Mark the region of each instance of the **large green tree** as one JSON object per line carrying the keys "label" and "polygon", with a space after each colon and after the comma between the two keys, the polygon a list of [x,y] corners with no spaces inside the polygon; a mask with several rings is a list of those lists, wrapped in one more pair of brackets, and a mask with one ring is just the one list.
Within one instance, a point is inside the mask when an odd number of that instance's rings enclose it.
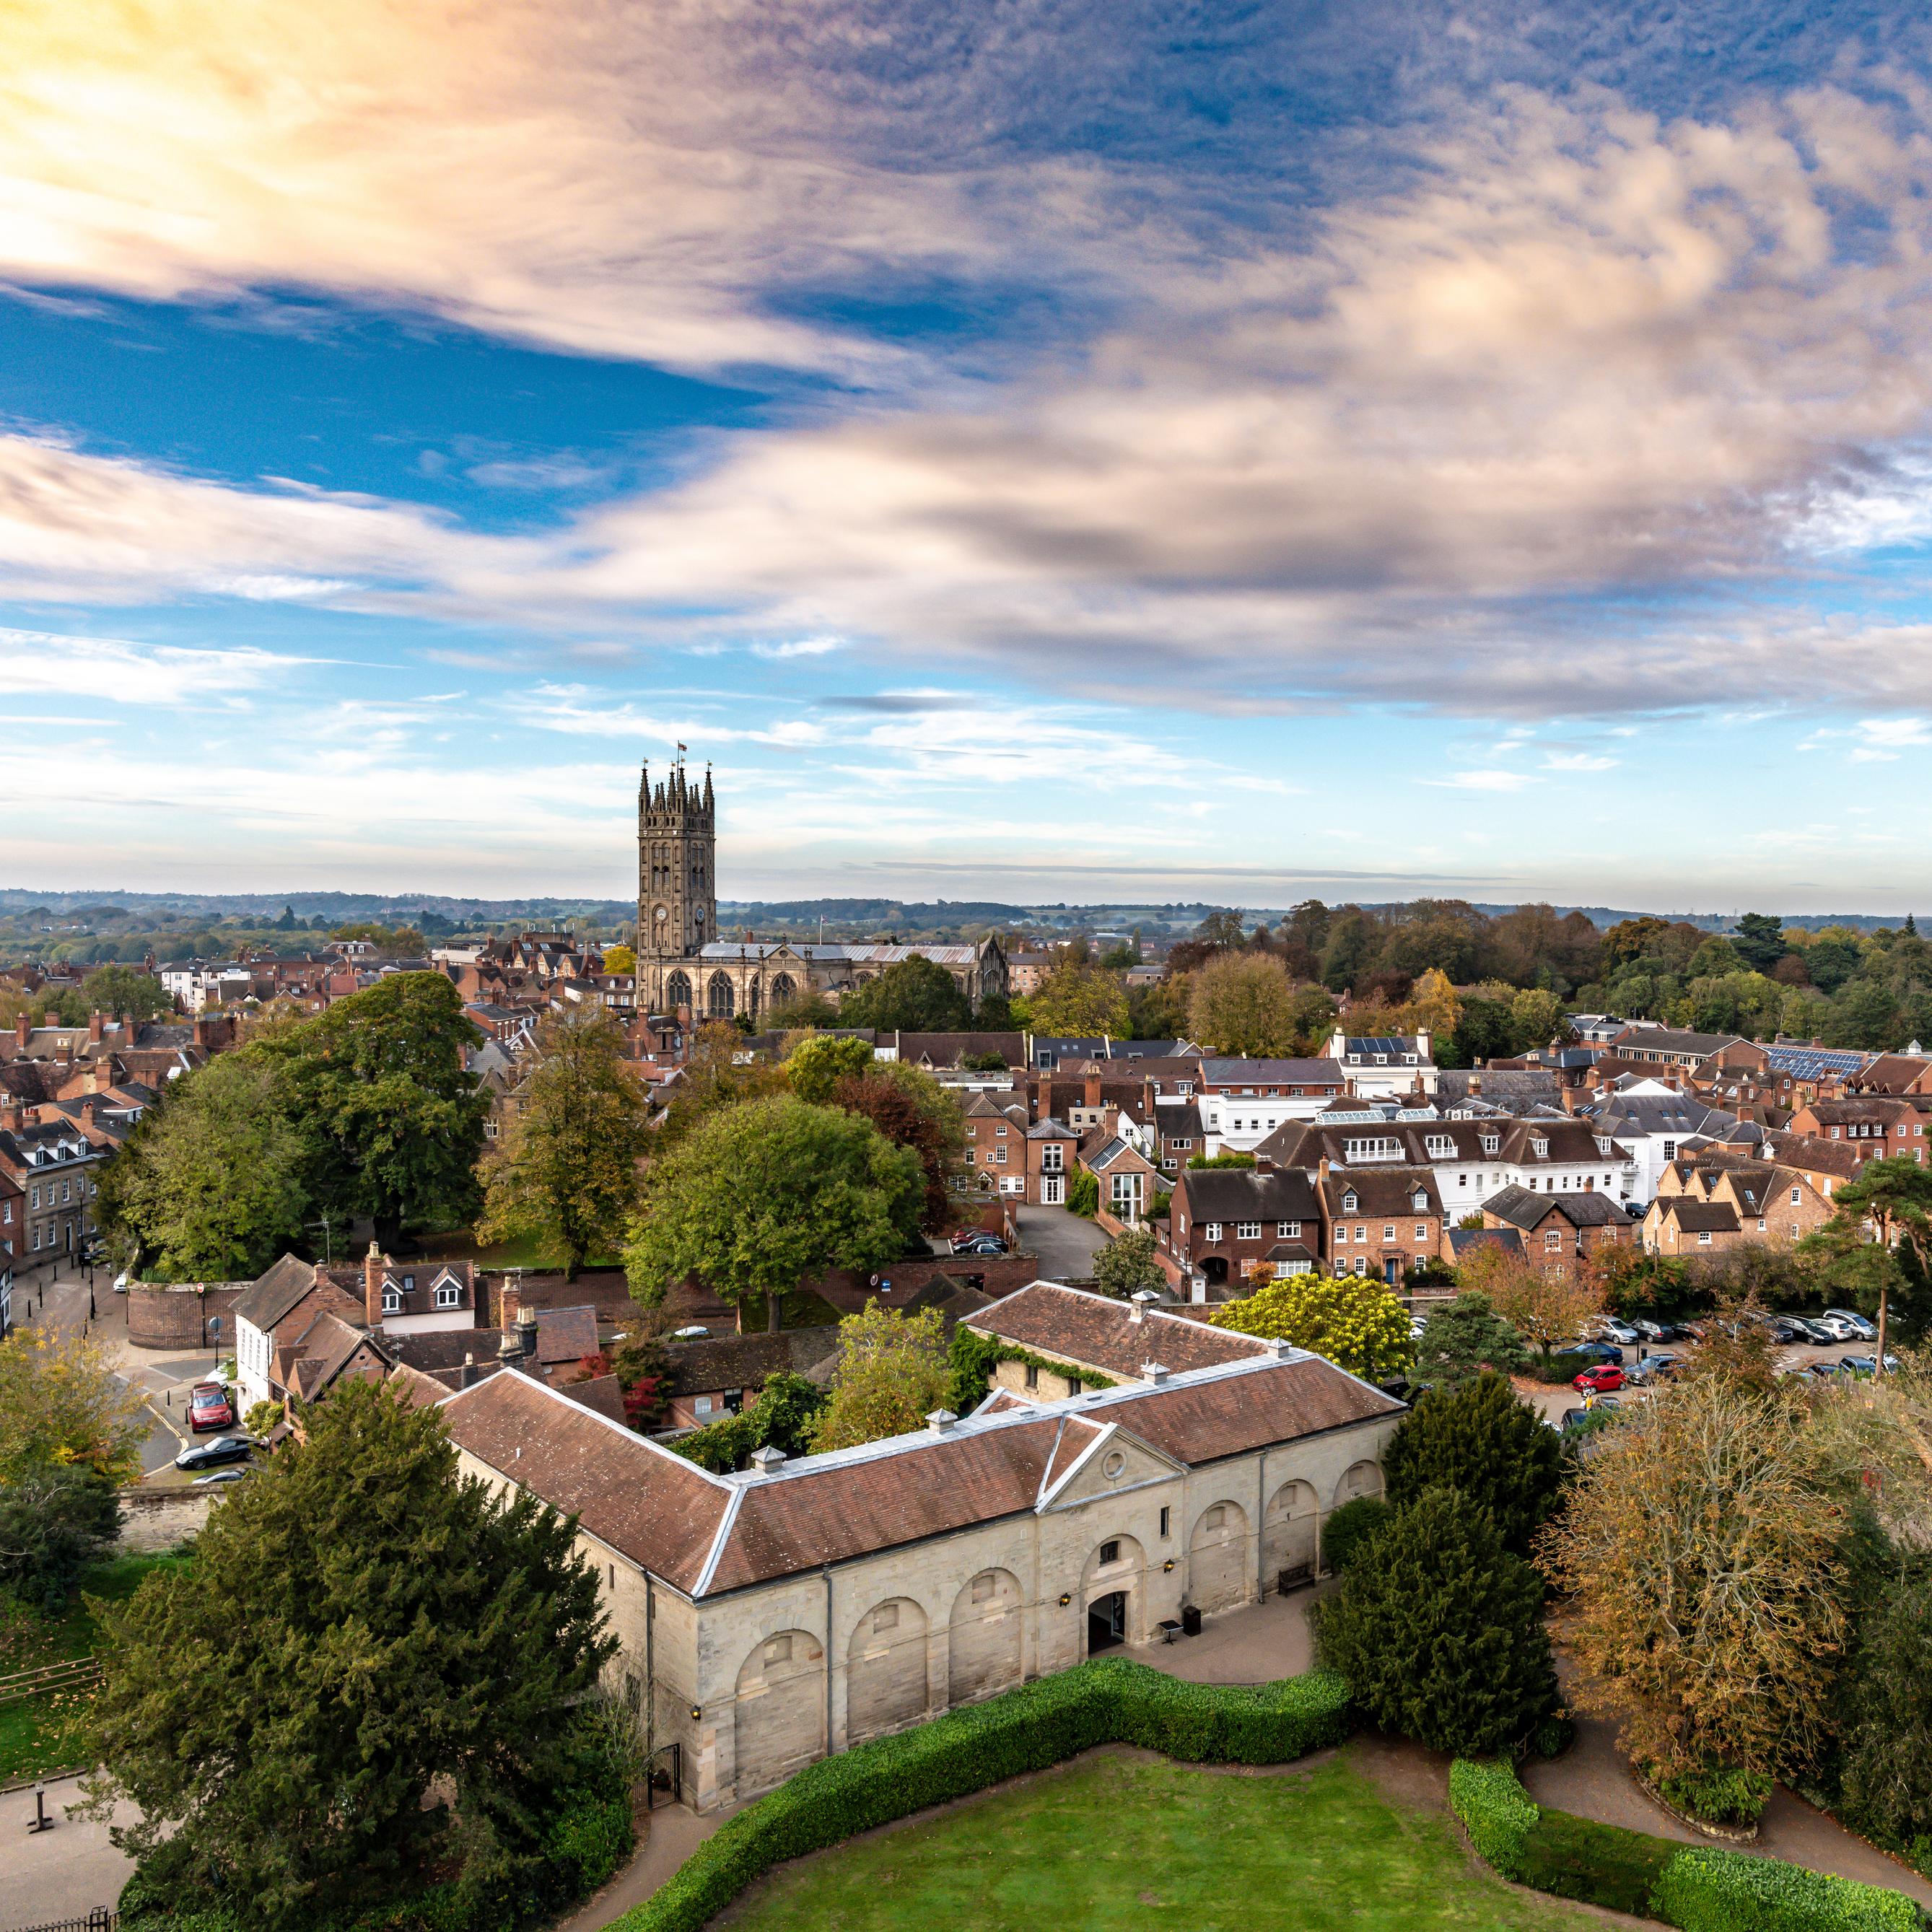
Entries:
{"label": "large green tree", "polygon": [[1432,1486],[1448,1485],[1489,1512],[1507,1549],[1527,1558],[1534,1534],[1556,1510],[1568,1472],[1565,1453],[1559,1438],[1498,1373],[1485,1372],[1454,1389],[1431,1390],[1421,1396],[1384,1450],[1382,1462],[1388,1501],[1397,1508],[1414,1501]]}
{"label": "large green tree", "polygon": [[1130,1006],[1121,978],[1116,974],[1088,960],[1069,958],[1058,965],[1027,1001],[1033,1030],[1042,1034],[1076,1038],[1118,1037],[1126,1034],[1131,1023]]}
{"label": "large green tree", "polygon": [[1882,1373],[1894,1301],[1906,1300],[1916,1328],[1923,1325],[1928,1314],[1923,1286],[1932,1264],[1932,1172],[1903,1155],[1869,1161],[1852,1180],[1839,1184],[1832,1196],[1834,1216],[1801,1244],[1802,1252],[1820,1263],[1830,1285],[1875,1314],[1878,1329],[1879,1372]]}
{"label": "large green tree", "polygon": [[827,1452],[916,1430],[944,1404],[950,1382],[950,1370],[942,1318],[935,1310],[909,1315],[875,1301],[839,1322],[840,1352],[827,1401],[812,1424],[812,1445],[814,1453]]}
{"label": "large green tree", "polygon": [[800,1099],[812,1105],[824,1105],[838,1083],[848,1076],[864,1073],[875,1064],[874,1050],[870,1040],[848,1035],[814,1034],[801,1040],[786,1057],[783,1066],[792,1092]]}
{"label": "large green tree", "polygon": [[1375,1381],[1406,1369],[1414,1357],[1407,1315],[1395,1295],[1382,1282],[1368,1277],[1307,1274],[1266,1281],[1252,1294],[1222,1306],[1208,1318],[1214,1325],[1251,1335],[1280,1340],[1324,1357],[1352,1373]]}
{"label": "large green tree", "polygon": [[640,1195],[639,1164],[647,1132],[650,1101],[643,1084],[625,1064],[625,1037],[614,1020],[600,1009],[580,1009],[546,1016],[536,1029],[536,1062],[520,1090],[519,1108],[484,1163],[485,1211],[480,1232],[486,1240],[534,1236],[562,1259],[566,1279],[573,1279],[585,1258],[616,1252]]}
{"label": "large green tree", "polygon": [[838,1010],[838,1024],[844,1027],[920,1032],[940,1032],[967,1029],[972,1022],[970,1004],[949,970],[920,953],[886,968],[875,979],[842,995]]}
{"label": "large green tree", "polygon": [[1378,1726],[1436,1749],[1466,1754],[1494,1752],[1525,1736],[1556,1703],[1556,1684],[1548,1640],[1541,1621],[1542,1582],[1528,1564],[1507,1550],[1489,1514],[1452,1487],[1435,1486],[1394,1512],[1372,1539],[1353,1552],[1336,1595],[1316,1607],[1315,1623],[1322,1660],[1346,1677],[1354,1702]]}
{"label": "large green tree", "polygon": [[1298,1018],[1294,988],[1280,960],[1265,953],[1226,952],[1210,958],[1192,975],[1189,1013],[1189,1036],[1198,1043],[1219,1053],[1254,1056],[1283,1056],[1294,1051]]}
{"label": "large green tree", "polygon": [[926,1185],[917,1156],[888,1142],[867,1120],[836,1108],[815,1107],[788,1096],[750,1102],[710,1115],[655,1166],[625,1256],[633,1294],[650,1306],[675,1282],[694,1276],[729,1301],[765,1298],[770,1328],[778,1328],[780,1296],[800,1283],[833,1268],[874,1268],[896,1258],[916,1232]]}
{"label": "large green tree", "polygon": [[110,1016],[128,1016],[138,1022],[158,1019],[174,1013],[174,1002],[156,978],[126,964],[109,964],[88,974],[82,989],[92,1010]]}
{"label": "large green tree", "polygon": [[107,1237],[151,1278],[164,1280],[234,1280],[256,1275],[278,1255],[301,1243],[311,1198],[308,1143],[296,1122],[284,1068],[246,1050],[224,1054],[164,1090],[160,1103],[148,1112],[103,1172],[96,1216]]}
{"label": "large green tree", "polygon": [[952,1186],[963,1169],[965,1144],[963,1115],[958,1101],[925,1070],[903,1063],[875,1061],[862,1072],[848,1075],[836,1083],[830,1095],[830,1104],[869,1120],[888,1141],[914,1154],[920,1162],[924,1183],[919,1226],[926,1233],[939,1232],[952,1217]]}
{"label": "large green tree", "polygon": [[152,1575],[128,1604],[100,1608],[102,1678],[89,1741],[100,1770],[86,1786],[94,1816],[128,1801],[134,1815],[112,1831],[116,1843],[165,1880],[176,1909],[220,1904],[244,1927],[299,1928],[403,1900],[447,1875],[476,1901],[508,1889],[519,1864],[538,1853],[575,1769],[571,1714],[615,1647],[603,1632],[596,1572],[574,1552],[573,1526],[523,1492],[509,1500],[462,1478],[437,1411],[406,1408],[378,1384],[349,1383],[310,1414],[307,1441],[287,1443],[250,1481],[233,1490],[198,1538],[193,1570]]}
{"label": "large green tree", "polygon": [[408,1224],[445,1226],[470,1220],[480,1203],[476,1172],[488,1099],[464,1062],[479,1038],[453,985],[440,972],[397,974],[332,1004],[315,1018],[269,1030],[260,1042],[260,1052],[284,1072],[297,1124],[306,1136],[310,1190],[316,1203],[338,1214],[369,1217],[387,1247]]}

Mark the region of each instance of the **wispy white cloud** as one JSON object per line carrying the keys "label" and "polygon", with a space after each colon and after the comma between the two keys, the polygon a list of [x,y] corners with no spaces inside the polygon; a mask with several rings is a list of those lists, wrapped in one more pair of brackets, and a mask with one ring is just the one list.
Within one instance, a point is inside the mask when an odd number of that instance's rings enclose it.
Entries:
{"label": "wispy white cloud", "polygon": [[180,646],[0,628],[0,682],[17,697],[61,696],[116,705],[163,709],[202,706],[287,683],[310,661],[248,646]]}
{"label": "wispy white cloud", "polygon": [[1541,769],[1546,771],[1563,772],[1600,772],[1616,768],[1620,760],[1606,755],[1582,752],[1550,752],[1545,754]]}
{"label": "wispy white cloud", "polygon": [[1537,782],[1530,774],[1502,768],[1464,771],[1444,778],[1420,780],[1420,783],[1441,788],[1489,793],[1513,793]]}

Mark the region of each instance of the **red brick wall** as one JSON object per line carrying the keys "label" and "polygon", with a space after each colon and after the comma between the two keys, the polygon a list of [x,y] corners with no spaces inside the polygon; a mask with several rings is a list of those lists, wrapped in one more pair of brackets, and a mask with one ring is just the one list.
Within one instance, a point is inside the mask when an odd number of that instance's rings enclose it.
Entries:
{"label": "red brick wall", "polygon": [[215,1345],[207,1339],[203,1324],[205,1317],[221,1317],[222,1325],[218,1347],[225,1354],[234,1345],[233,1306],[250,1283],[212,1284],[202,1292],[192,1285],[167,1287],[140,1284],[131,1286],[128,1294],[128,1336],[136,1347],[196,1353]]}

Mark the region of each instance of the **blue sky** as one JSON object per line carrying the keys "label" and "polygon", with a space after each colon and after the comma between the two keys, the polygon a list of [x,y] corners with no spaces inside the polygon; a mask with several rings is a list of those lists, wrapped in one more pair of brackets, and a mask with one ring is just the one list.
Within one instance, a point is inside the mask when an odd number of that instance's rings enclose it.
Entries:
{"label": "blue sky", "polygon": [[1283,900],[1435,892],[1684,909],[1924,910],[1932,874],[1918,830],[1932,801],[1932,96],[1926,27],[1903,7],[1669,6],[786,4],[680,10],[620,0],[118,7],[76,0],[0,30],[0,664],[23,724],[0,754],[0,883],[53,886],[624,893],[637,764],[683,742],[717,767],[725,893]]}

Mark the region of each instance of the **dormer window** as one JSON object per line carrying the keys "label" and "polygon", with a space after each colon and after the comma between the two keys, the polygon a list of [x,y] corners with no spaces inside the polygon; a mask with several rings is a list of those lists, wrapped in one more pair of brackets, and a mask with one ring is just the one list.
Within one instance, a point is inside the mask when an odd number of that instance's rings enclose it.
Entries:
{"label": "dormer window", "polygon": [[1412,1197],[1412,1206],[1418,1213],[1424,1212],[1427,1207],[1428,1198],[1425,1192],[1418,1191]]}
{"label": "dormer window", "polygon": [[461,1297],[460,1288],[453,1282],[445,1282],[438,1285],[435,1290],[435,1306],[440,1310],[454,1309],[460,1306]]}
{"label": "dormer window", "polygon": [[1596,1144],[1600,1154],[1608,1156],[1611,1150],[1611,1143],[1607,1136],[1596,1136]]}
{"label": "dormer window", "polygon": [[392,1282],[386,1282],[382,1292],[382,1311],[385,1315],[397,1314],[401,1312],[404,1306],[401,1292]]}
{"label": "dormer window", "polygon": [[1484,1152],[1486,1154],[1494,1155],[1498,1152],[1500,1143],[1499,1136],[1485,1134],[1482,1138],[1482,1146]]}
{"label": "dormer window", "polygon": [[1546,1139],[1534,1139],[1532,1144],[1532,1150],[1534,1156],[1539,1159],[1546,1157],[1549,1151],[1549,1144]]}
{"label": "dormer window", "polygon": [[1352,1214],[1358,1210],[1358,1197],[1352,1190],[1343,1195],[1341,1204],[1343,1212]]}

